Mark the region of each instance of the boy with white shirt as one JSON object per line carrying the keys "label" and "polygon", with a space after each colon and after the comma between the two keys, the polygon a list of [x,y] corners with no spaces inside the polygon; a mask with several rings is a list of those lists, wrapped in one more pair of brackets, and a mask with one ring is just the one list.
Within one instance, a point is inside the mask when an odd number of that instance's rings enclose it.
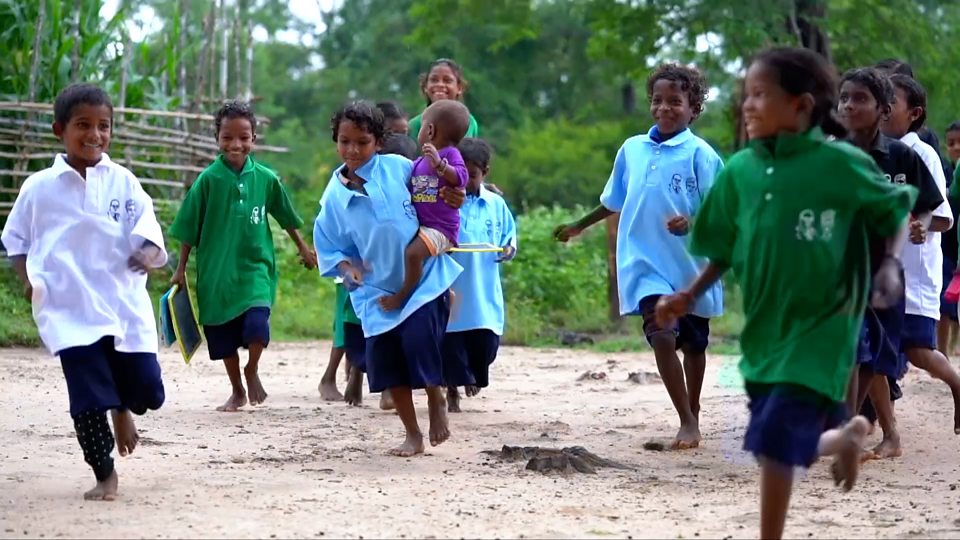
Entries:
{"label": "boy with white shirt", "polygon": [[933,376],[945,382],[951,389],[955,405],[954,432],[960,434],[960,375],[952,367],[946,357],[937,350],[936,335],[936,324],[940,316],[940,294],[943,283],[941,240],[939,233],[949,230],[953,224],[953,215],[947,199],[946,182],[941,161],[936,150],[920,140],[917,132],[924,124],[926,117],[926,91],[917,81],[905,75],[895,74],[890,77],[896,96],[890,116],[884,126],[884,132],[889,136],[899,138],[919,155],[937,184],[944,201],[933,213],[929,224],[911,219],[910,234],[916,240],[926,240],[918,244],[908,244],[904,249],[902,258],[904,267],[906,312],[901,340],[901,350],[912,364],[927,371]]}
{"label": "boy with white shirt", "polygon": [[140,415],[160,407],[165,397],[157,355],[158,335],[151,301],[146,289],[146,272],[167,262],[161,229],[153,210],[152,200],[129,170],[111,161],[105,153],[112,135],[112,104],[104,91],[94,85],[76,84],[59,93],[54,106],[53,133],[63,142],[66,152],[57,156],[52,166],[30,176],[23,185],[2,233],[2,240],[31,305],[41,339],[51,353],[60,357],[69,395],[70,411],[85,460],[93,469],[98,484],[83,496],[89,500],[114,500],[118,492],[118,478],[111,455],[115,442],[105,412],[111,410],[118,449],[121,456],[131,453],[139,440],[131,412]]}

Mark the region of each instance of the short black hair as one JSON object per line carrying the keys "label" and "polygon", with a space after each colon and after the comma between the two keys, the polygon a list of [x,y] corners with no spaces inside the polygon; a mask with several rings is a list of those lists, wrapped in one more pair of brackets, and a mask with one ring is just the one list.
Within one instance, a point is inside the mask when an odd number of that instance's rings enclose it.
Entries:
{"label": "short black hair", "polygon": [[214,114],[215,128],[215,136],[218,136],[224,119],[246,118],[250,123],[252,132],[256,134],[257,123],[256,117],[250,104],[247,102],[235,100],[225,102]]}
{"label": "short black hair", "polygon": [[896,87],[904,91],[907,99],[907,106],[911,108],[921,107],[921,114],[916,120],[912,122],[909,128],[911,132],[917,131],[925,124],[927,116],[927,93],[923,86],[916,80],[906,75],[900,74],[894,74],[890,78],[892,84]]}
{"label": "short black hair", "polygon": [[470,113],[468,108],[460,101],[444,99],[435,102],[428,106],[421,117],[424,123],[432,122],[441,129],[445,130],[445,134],[451,143],[458,144],[465,136],[469,129],[470,123]]}
{"label": "short black hair", "polygon": [[393,120],[407,119],[407,114],[399,104],[393,101],[383,101],[376,103],[376,107],[383,113],[385,123]]}
{"label": "short black hair", "polygon": [[54,104],[54,120],[62,126],[64,126],[72,119],[73,109],[78,105],[107,106],[113,115],[113,106],[109,97],[105,91],[96,85],[85,83],[77,83],[69,86],[59,93]]}
{"label": "short black hair", "polygon": [[382,142],[385,135],[385,122],[383,113],[373,104],[364,100],[359,100],[348,103],[335,112],[331,119],[330,123],[333,141],[337,143],[340,124],[344,121],[349,120],[365,131],[373,135],[376,141]]}
{"label": "short black hair", "polygon": [[890,58],[878,61],[875,67],[885,72],[889,75],[899,74],[914,78],[914,72],[912,66],[908,63],[897,59]]}
{"label": "short black hair", "polygon": [[868,67],[852,69],[846,72],[841,79],[841,85],[846,82],[853,82],[862,85],[868,89],[880,106],[891,105],[894,101],[895,97],[893,85],[891,83],[889,77],[877,68]]}
{"label": "short black hair", "polygon": [[707,96],[708,88],[706,77],[698,69],[674,63],[666,63],[658,66],[649,76],[646,83],[646,87],[648,100],[652,99],[654,86],[658,80],[665,80],[675,82],[679,84],[682,91],[686,93],[690,107],[696,117],[701,113]]}
{"label": "short black hair", "polygon": [[811,126],[819,126],[826,134],[841,138],[846,136],[847,131],[837,117],[838,88],[836,70],[821,54],[809,49],[793,47],[774,47],[763,51],[754,57],[752,63],[762,64],[776,73],[779,86],[790,96],[801,96],[808,93],[814,98],[814,106],[810,117]]}
{"label": "short black hair", "polygon": [[490,145],[483,139],[470,137],[462,140],[457,147],[465,163],[475,165],[486,171],[489,167],[492,155],[492,150]]}
{"label": "short black hair", "polygon": [[960,120],[956,120],[949,124],[945,132],[960,131]]}
{"label": "short black hair", "polygon": [[384,137],[381,144],[380,154],[393,154],[400,155],[408,159],[413,160],[417,157],[417,145],[409,136],[399,133],[387,132]]}

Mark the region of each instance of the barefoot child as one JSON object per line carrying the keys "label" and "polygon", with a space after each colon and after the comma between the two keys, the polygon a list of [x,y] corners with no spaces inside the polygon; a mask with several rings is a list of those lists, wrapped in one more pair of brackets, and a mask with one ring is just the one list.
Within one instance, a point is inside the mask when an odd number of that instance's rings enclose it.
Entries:
{"label": "barefoot child", "polygon": [[[331,120],[332,135],[344,164],[335,171],[324,192],[314,227],[314,239],[322,275],[343,277],[364,332],[369,390],[374,393],[389,389],[405,431],[405,440],[391,454],[404,457],[423,453],[424,443],[413,402],[412,389],[426,388],[430,419],[429,442],[436,447],[450,436],[443,392],[441,342],[448,318],[448,289],[462,270],[451,257],[432,257],[425,264],[422,278],[402,309],[387,312],[379,308],[378,301],[385,291],[396,290],[404,279],[404,251],[419,228],[407,185],[414,165],[402,156],[376,154],[385,132],[382,113],[370,104],[362,101],[348,104],[337,112]],[[439,196],[456,208],[463,202],[463,193],[441,188]]]}
{"label": "barefoot child", "polygon": [[[702,74],[694,69],[674,64],[664,64],[655,69],[646,82],[650,111],[656,123],[649,132],[628,139],[618,151],[611,175],[601,196],[601,205],[577,222],[558,227],[554,234],[562,243],[615,213],[621,213],[617,241],[617,274],[621,315],[642,315],[644,333],[654,352],[661,377],[680,419],[680,429],[672,444],[673,449],[697,448],[701,439],[699,427],[700,395],[705,368],[705,355],[709,333],[709,319],[722,313],[722,288],[718,282],[697,302],[691,314],[683,316],[675,325],[660,327],[654,319],[654,306],[661,295],[673,293],[694,279],[707,262],[688,254],[685,237],[690,221],[694,219],[722,164],[721,157],[687,127],[701,114],[708,87]],[[684,361],[681,366],[676,350],[683,350]]]}
{"label": "barefoot child", "polygon": [[457,387],[464,386],[467,397],[473,397],[489,384],[489,367],[496,358],[504,328],[505,311],[499,263],[511,260],[515,256],[517,248],[516,222],[503,197],[489,191],[483,184],[488,173],[492,150],[483,139],[466,138],[458,146],[469,173],[466,202],[460,210],[460,239],[462,243],[491,244],[504,247],[503,253],[477,252],[455,253],[452,257],[465,268],[452,287],[458,292],[458,304],[451,314],[443,342],[444,378],[447,388],[448,412],[460,412],[460,395]]}
{"label": "barefoot child", "polygon": [[412,204],[420,224],[418,235],[406,246],[404,279],[398,292],[381,297],[380,304],[384,311],[393,311],[401,308],[420,279],[424,260],[444,254],[457,245],[460,220],[458,210],[446,204],[439,196],[439,188],[446,187],[461,189],[466,186],[468,175],[461,155],[456,146],[465,136],[469,121],[469,112],[463,104],[453,100],[441,100],[431,104],[423,114],[418,140],[424,155],[414,162],[410,184]]}
{"label": "barefoot child", "polygon": [[661,298],[656,309],[660,324],[668,324],[689,311],[699,297],[731,267],[742,285],[745,323],[741,336],[742,357],[740,367],[749,397],[750,418],[743,446],[760,460],[760,538],[781,538],[792,488],[794,467],[808,467],[820,456],[837,455],[836,481],[851,490],[859,470],[859,452],[869,424],[859,416],[843,425],[846,413],[843,401],[853,365],[869,291],[870,267],[868,231],[890,240],[873,283],[876,308],[888,305],[902,293],[898,255],[903,241],[905,221],[917,192],[914,188],[887,182],[870,157],[845,142],[827,142],[823,132],[842,138],[844,130],[831,116],[836,107],[837,83],[831,67],[822,57],[807,49],[776,48],[762,52],[752,62],[746,75],[743,111],[750,146],[734,155],[719,175],[693,226],[690,251],[711,261],[687,290]]}
{"label": "barefoot child", "polygon": [[[94,85],[78,84],[64,89],[55,101],[53,132],[62,141],[66,154],[58,154],[52,166],[26,178],[2,232],[2,242],[32,306],[39,334],[48,351],[59,357],[67,385],[71,415],[84,459],[92,468],[98,484],[83,496],[89,500],[115,500],[118,490],[118,477],[111,455],[115,440],[121,457],[132,453],[139,439],[131,412],[142,416],[148,409],[156,410],[163,404],[165,395],[156,354],[158,339],[152,304],[146,288],[148,270],[163,266],[167,259],[161,229],[154,214],[152,200],[129,170],[111,161],[105,152],[111,140],[113,107],[106,93]],[[105,412],[112,411],[113,434]]]}
{"label": "barefoot child", "polygon": [[249,358],[244,370],[251,405],[261,404],[267,396],[258,375],[259,360],[269,341],[269,314],[276,295],[277,268],[274,244],[267,216],[272,215],[297,245],[301,262],[308,268],[316,267],[316,256],[302,239],[297,229],[303,222],[297,214],[284,186],[275,172],[250,157],[256,137],[256,117],[248,104],[241,102],[227,102],[215,113],[215,131],[221,154],[200,175],[187,193],[169,234],[182,243],[178,267],[172,279],[172,283],[185,283],[188,257],[195,246],[199,252],[196,289],[200,322],[203,326],[211,360],[223,360],[232,388],[231,396],[217,411],[234,412],[248,403],[248,394],[242,383],[238,350],[242,347],[249,349]]}
{"label": "barefoot child", "polygon": [[[426,73],[420,75],[420,89],[428,107],[434,102],[442,100],[451,100],[462,101],[469,86],[462,69],[453,59],[441,58],[433,62]],[[409,121],[409,135],[416,140],[422,124],[422,114],[415,117]],[[479,137],[480,130],[477,122],[471,113],[469,117],[469,124],[465,137]]]}

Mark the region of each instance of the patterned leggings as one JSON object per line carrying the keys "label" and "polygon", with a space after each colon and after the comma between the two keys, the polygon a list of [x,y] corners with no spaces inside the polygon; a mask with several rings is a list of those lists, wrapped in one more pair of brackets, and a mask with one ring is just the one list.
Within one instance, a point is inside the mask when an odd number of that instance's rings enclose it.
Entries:
{"label": "patterned leggings", "polygon": [[113,435],[108,422],[106,412],[91,411],[78,414],[73,418],[77,437],[87,463],[91,466],[98,482],[105,481],[114,472],[114,462],[111,454],[115,443]]}

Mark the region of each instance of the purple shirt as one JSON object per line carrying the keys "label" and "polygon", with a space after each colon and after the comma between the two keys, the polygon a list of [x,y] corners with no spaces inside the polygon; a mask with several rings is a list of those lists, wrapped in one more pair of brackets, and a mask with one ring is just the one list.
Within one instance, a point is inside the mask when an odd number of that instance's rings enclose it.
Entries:
{"label": "purple shirt", "polygon": [[[446,180],[440,177],[427,159],[420,157],[414,162],[411,181],[411,199],[416,211],[420,226],[439,230],[455,245],[457,244],[460,222],[459,211],[449,206],[439,198],[439,189],[446,185]],[[466,186],[468,179],[468,171],[459,150],[453,145],[442,149],[438,152],[441,159],[446,159],[448,163],[447,167],[456,171],[458,182],[458,187],[462,188]]]}

